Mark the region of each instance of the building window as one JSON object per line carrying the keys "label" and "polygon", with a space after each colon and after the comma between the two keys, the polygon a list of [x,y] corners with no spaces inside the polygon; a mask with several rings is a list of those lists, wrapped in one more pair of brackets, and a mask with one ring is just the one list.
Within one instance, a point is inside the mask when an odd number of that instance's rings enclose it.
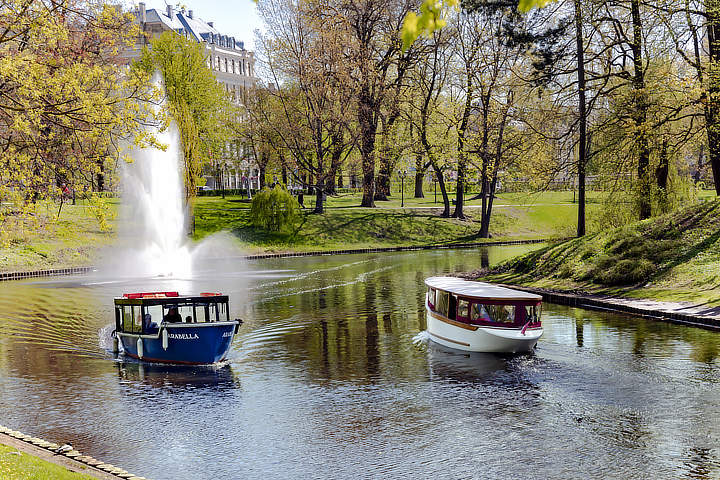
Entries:
{"label": "building window", "polygon": [[224,60],[224,71],[227,72],[228,72],[228,60],[226,57]]}
{"label": "building window", "polygon": [[216,70],[219,71],[220,71],[220,57],[218,57],[220,56],[216,57]]}
{"label": "building window", "polygon": [[231,62],[232,72],[233,74],[237,73],[235,71],[235,60],[232,60]]}

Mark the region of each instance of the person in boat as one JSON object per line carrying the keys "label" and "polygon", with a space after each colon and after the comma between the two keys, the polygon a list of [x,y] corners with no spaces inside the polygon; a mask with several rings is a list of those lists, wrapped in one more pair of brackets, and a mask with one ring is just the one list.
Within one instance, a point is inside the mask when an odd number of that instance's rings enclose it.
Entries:
{"label": "person in boat", "polygon": [[143,327],[144,333],[149,334],[153,334],[158,332],[159,328],[156,322],[152,321],[152,316],[148,312],[143,319]]}
{"label": "person in boat", "polygon": [[178,323],[182,322],[182,318],[178,311],[177,307],[171,307],[168,312],[168,313],[163,319],[164,322],[174,323]]}

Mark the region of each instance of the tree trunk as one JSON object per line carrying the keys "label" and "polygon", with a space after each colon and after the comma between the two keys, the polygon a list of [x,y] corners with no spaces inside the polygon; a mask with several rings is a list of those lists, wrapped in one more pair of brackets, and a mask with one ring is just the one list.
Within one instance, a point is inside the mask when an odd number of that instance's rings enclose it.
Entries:
{"label": "tree trunk", "polygon": [[[707,19],[708,52],[709,60],[708,90],[705,105],[706,128],[708,140],[708,160],[711,165],[715,187],[716,195],[720,196],[720,76],[720,0],[705,0],[705,7]],[[698,67],[699,73],[703,72],[702,67]]]}
{"label": "tree trunk", "polygon": [[669,160],[667,151],[668,147],[667,144],[667,140],[663,140],[659,157],[659,163],[656,169],[656,174],[657,186],[664,194],[667,190],[667,186],[669,173]]}
{"label": "tree trunk", "polygon": [[368,85],[364,85],[359,97],[359,106],[358,117],[361,135],[360,142],[360,151],[362,160],[363,180],[363,195],[361,206],[371,208],[375,207],[374,199],[375,187],[375,166],[374,149],[377,124],[373,114]]}
{"label": "tree trunk", "polygon": [[259,174],[258,189],[261,190],[265,187],[266,166],[266,165],[267,164],[263,164],[259,166]]}
{"label": "tree trunk", "polygon": [[388,152],[383,152],[380,158],[380,164],[376,180],[376,189],[374,199],[377,201],[385,201],[389,200],[390,193],[391,167],[390,160],[384,155]]}
{"label": "tree trunk", "polygon": [[449,218],[450,216],[450,203],[448,194],[446,189],[445,182],[442,171],[438,168],[437,164],[433,162],[432,166],[435,172],[438,184],[439,184],[444,205],[444,210],[440,217]]}
{"label": "tree trunk", "polygon": [[642,25],[640,13],[640,0],[631,0],[631,12],[633,28],[633,42],[631,46],[633,57],[634,72],[633,79],[633,85],[635,101],[633,116],[636,133],[636,143],[638,158],[638,189],[639,219],[643,220],[651,217],[650,184],[648,176],[650,152],[646,127],[648,105],[645,96],[644,67],[642,53]]}
{"label": "tree trunk", "polygon": [[415,179],[414,198],[424,198],[423,185],[424,173],[416,170]]}
{"label": "tree trunk", "polygon": [[287,186],[288,184],[288,175],[287,168],[283,162],[282,167],[282,179],[283,185]]}
{"label": "tree trunk", "polygon": [[473,93],[472,82],[472,75],[468,70],[466,73],[466,97],[462,117],[458,131],[457,147],[458,155],[457,179],[456,190],[456,203],[453,217],[463,219],[465,218],[463,210],[464,206],[464,196],[466,183],[465,181],[467,164],[467,160],[464,149],[465,143],[465,135],[472,108]]}
{"label": "tree trunk", "polygon": [[317,180],[318,182],[315,189],[315,194],[316,198],[315,207],[313,213],[321,214],[324,213],[324,204],[323,202],[325,193],[325,189],[324,180],[321,175],[317,175]]}
{"label": "tree trunk", "polygon": [[578,89],[579,138],[578,139],[578,154],[577,158],[578,178],[578,206],[577,229],[577,236],[580,237],[584,236],[586,232],[586,206],[585,189],[586,151],[587,129],[586,125],[587,117],[586,108],[584,54],[583,36],[582,27],[582,14],[580,6],[580,0],[574,0],[576,36],[576,46]]}
{"label": "tree trunk", "polygon": [[337,171],[337,187],[340,188],[344,188],[343,177],[342,173],[342,169],[340,166]]}

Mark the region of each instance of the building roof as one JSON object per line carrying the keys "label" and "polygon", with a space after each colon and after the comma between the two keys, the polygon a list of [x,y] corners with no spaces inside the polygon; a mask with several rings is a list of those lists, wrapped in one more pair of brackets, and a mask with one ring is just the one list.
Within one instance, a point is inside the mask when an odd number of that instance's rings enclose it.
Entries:
{"label": "building roof", "polygon": [[146,9],[146,19],[147,23],[161,23],[165,28],[182,33],[188,33],[198,42],[206,42],[220,45],[224,48],[231,49],[244,50],[244,42],[238,40],[231,36],[227,36],[222,34],[211,24],[195,16],[191,18],[188,13],[173,10],[172,15],[168,17],[167,12],[157,9]]}
{"label": "building roof", "polygon": [[519,301],[523,300],[532,301],[542,301],[542,296],[526,292],[514,290],[496,285],[482,282],[470,281],[455,277],[430,277],[425,280],[426,285],[433,288],[466,297],[489,300],[498,300]]}

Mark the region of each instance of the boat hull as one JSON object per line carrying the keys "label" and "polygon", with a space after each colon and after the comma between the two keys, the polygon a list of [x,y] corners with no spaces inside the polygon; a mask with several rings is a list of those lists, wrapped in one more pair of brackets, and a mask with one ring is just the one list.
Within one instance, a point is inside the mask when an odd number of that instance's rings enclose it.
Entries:
{"label": "boat hull", "polygon": [[459,350],[475,352],[498,353],[517,353],[531,351],[536,345],[543,332],[543,328],[528,328],[523,332],[517,328],[490,327],[475,325],[466,325],[460,326],[440,318],[426,307],[427,315],[427,331],[431,340],[443,346]]}
{"label": "boat hull", "polygon": [[[237,322],[220,322],[207,324],[172,324],[163,326],[156,335],[139,335],[119,332],[118,336],[122,344],[125,355],[145,361],[152,362],[182,364],[213,364],[224,360],[230,348],[237,326]],[[167,329],[167,348],[163,348],[163,329]],[[138,342],[142,338],[142,347],[140,352]]]}

